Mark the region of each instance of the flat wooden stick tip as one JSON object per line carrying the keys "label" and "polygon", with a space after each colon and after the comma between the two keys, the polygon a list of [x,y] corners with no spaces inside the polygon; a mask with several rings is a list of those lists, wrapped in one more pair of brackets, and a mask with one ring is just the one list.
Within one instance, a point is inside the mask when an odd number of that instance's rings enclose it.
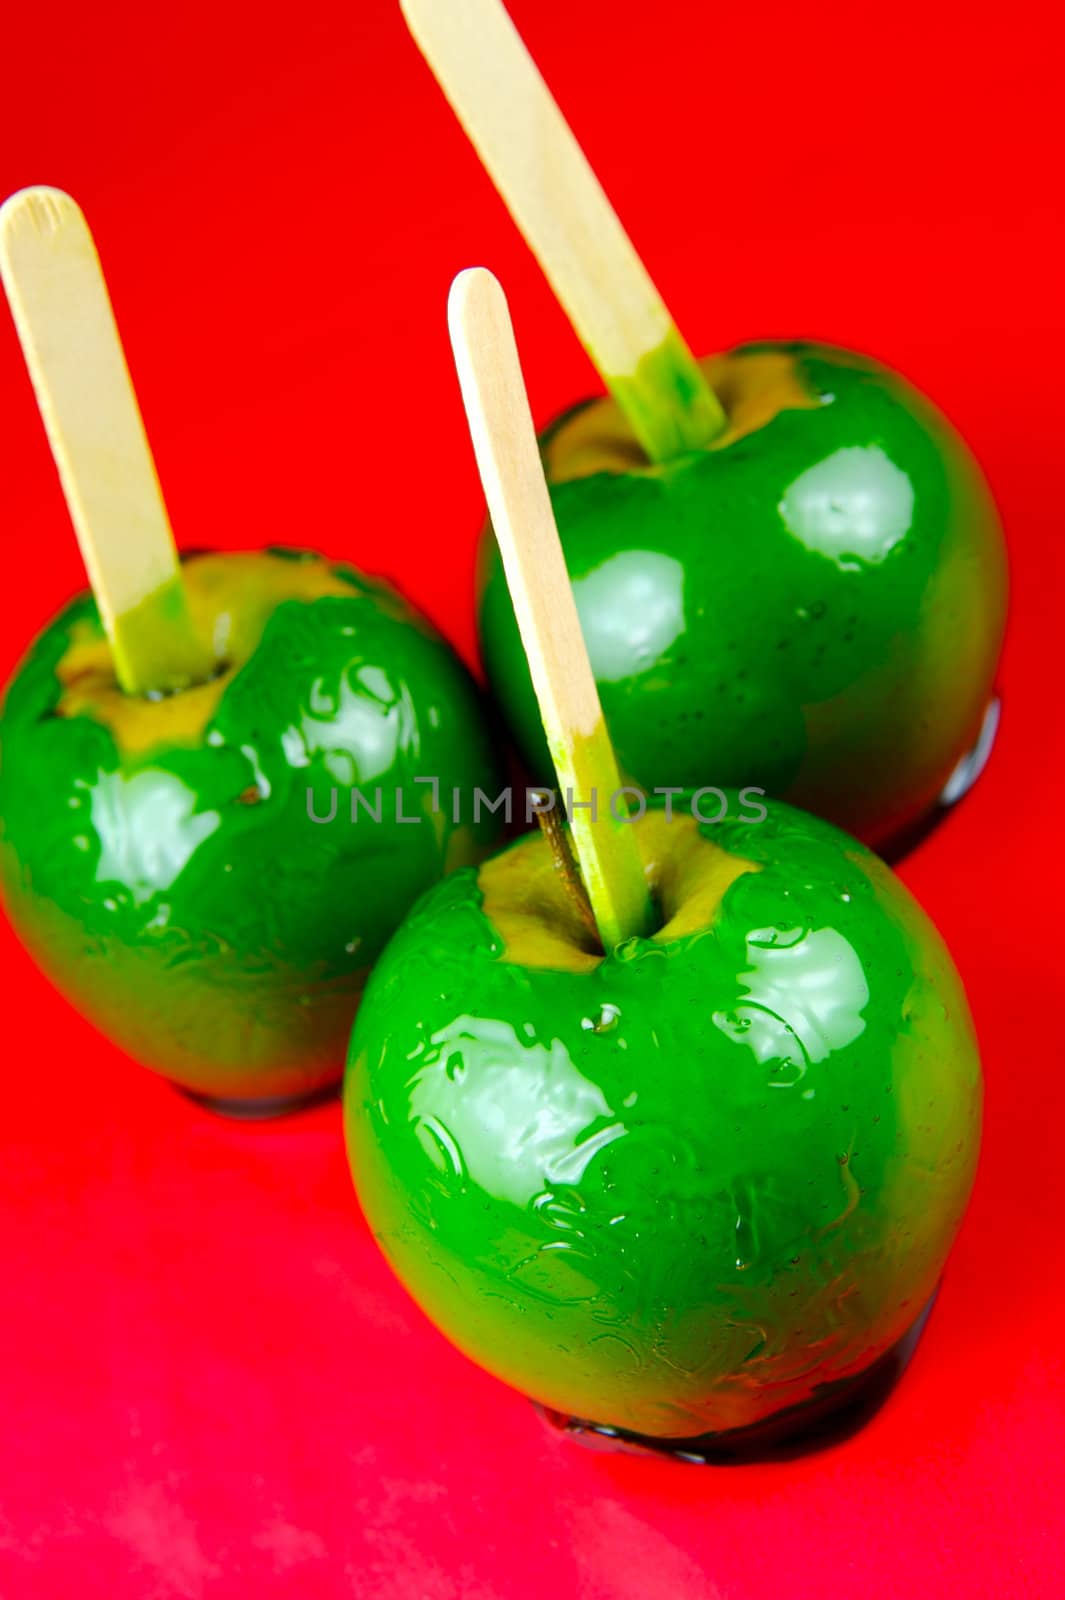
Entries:
{"label": "flat wooden stick tip", "polygon": [[467,310],[471,305],[486,304],[492,301],[507,306],[506,297],[500,282],[490,270],[480,265],[461,270],[454,278],[449,291],[448,304],[449,323],[452,329],[461,324],[465,317]]}
{"label": "flat wooden stick tip", "polygon": [[29,231],[46,238],[58,233],[63,226],[76,219],[83,222],[83,215],[76,201],[62,189],[46,186],[33,186],[17,191],[6,199],[0,207],[0,231],[7,237]]}

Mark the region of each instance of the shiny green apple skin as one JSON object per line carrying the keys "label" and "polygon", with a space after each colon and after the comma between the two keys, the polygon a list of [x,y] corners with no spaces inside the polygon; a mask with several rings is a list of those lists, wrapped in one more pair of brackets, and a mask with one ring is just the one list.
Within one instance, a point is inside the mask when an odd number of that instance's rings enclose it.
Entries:
{"label": "shiny green apple skin", "polygon": [[[704,367],[729,416],[729,428],[710,448],[655,467],[646,462],[610,400],[576,408],[547,431],[542,442],[555,512],[602,703],[623,771],[649,792],[657,785],[754,785],[828,818],[877,847],[930,813],[956,765],[976,743],[993,688],[1004,628],[1007,588],[1005,549],[995,504],[975,460],[947,421],[904,379],[870,359],[814,344],[759,344],[710,359]],[[480,635],[487,674],[535,781],[548,781],[551,768],[491,529],[481,549]]]}
{"label": "shiny green apple skin", "polygon": [[909,1330],[933,1293],[969,1197],[979,1144],[982,1076],[963,986],[935,929],[896,878],[866,849],[825,823],[778,803],[765,821],[701,825],[649,815],[639,826],[665,924],[653,938],[629,940],[604,958],[586,948],[539,837],[525,837],[479,868],[458,872],[423,898],[388,946],[370,981],[353,1033],[345,1089],[345,1126],[352,1171],[366,1218],[400,1279],[438,1327],[475,1361],[555,1412],[669,1441],[727,1435],[818,1404],[869,1368]]}
{"label": "shiny green apple skin", "polygon": [[[80,1011],[127,1053],[185,1088],[218,1101],[252,1105],[297,1099],[340,1080],[352,1020],[366,974],[410,904],[451,867],[479,859],[497,837],[489,815],[475,827],[425,812],[432,791],[414,777],[437,777],[442,792],[500,785],[490,728],[474,682],[442,639],[387,585],[303,551],[201,555],[184,562],[189,605],[202,635],[217,647],[219,674],[209,682],[155,701],[121,693],[93,599],[79,596],[39,636],[8,686],[0,719],[0,887],[7,915],[38,964]],[[353,790],[373,804],[380,785],[382,823],[349,819]],[[396,821],[395,788],[405,819]]]}

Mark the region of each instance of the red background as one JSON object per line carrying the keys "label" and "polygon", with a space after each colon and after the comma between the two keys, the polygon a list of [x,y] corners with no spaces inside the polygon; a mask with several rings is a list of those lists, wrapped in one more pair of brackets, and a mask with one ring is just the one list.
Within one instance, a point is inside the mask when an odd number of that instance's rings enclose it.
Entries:
{"label": "red background", "polygon": [[[977,793],[902,871],[952,943],[982,1031],[988,1084],[987,1142],[974,1203],[929,1328],[905,1382],[862,1434],[831,1450],[786,1464],[720,1470],[598,1455],[549,1434],[528,1406],[453,1353],[392,1282],[358,1213],[345,1168],[337,1105],[257,1128],[217,1121],[119,1057],[56,998],[3,928],[0,937],[5,1013],[0,1154],[0,1593],[4,1600],[331,1597],[738,1600],[919,1593],[1005,1597],[1056,1593],[1063,1458],[1060,1138],[1065,1112],[1058,786],[1065,762],[1058,692],[1065,567],[1062,525],[1061,89],[1049,4],[831,4],[710,7],[702,0],[515,0],[514,12],[690,340],[700,350],[753,335],[809,334],[863,347],[898,364],[952,414],[983,459],[1008,520],[1015,586],[1001,742]],[[472,644],[471,566],[480,502],[445,337],[445,293],[453,271],[478,260],[496,268],[511,296],[535,410],[543,420],[593,383],[586,362],[416,53],[394,3],[84,5],[9,7],[1,26],[0,191],[49,181],[79,196],[97,233],[180,541],[198,545],[304,541],[396,576],[467,652]],[[78,558],[8,318],[0,314],[0,437],[4,440],[0,644],[5,677],[32,634],[81,580]]]}

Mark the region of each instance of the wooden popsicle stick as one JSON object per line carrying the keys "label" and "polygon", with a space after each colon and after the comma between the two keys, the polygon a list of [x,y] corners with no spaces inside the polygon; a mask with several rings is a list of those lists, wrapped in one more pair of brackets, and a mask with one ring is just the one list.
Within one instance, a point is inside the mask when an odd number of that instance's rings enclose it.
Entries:
{"label": "wooden popsicle stick", "polygon": [[400,0],[408,26],[590,356],[650,459],[660,462],[704,446],[725,427],[726,415],[683,339],[586,158],[500,0]]}
{"label": "wooden popsicle stick", "polygon": [[0,271],[83,557],[111,647],[119,682],[128,693],[173,690],[211,675],[214,656],[196,636],[190,620],[173,537],[94,242],[80,208],[69,195],[52,188],[32,188],[13,195],[0,208]]}
{"label": "wooden popsicle stick", "polygon": [[481,267],[458,274],[449,297],[449,324],[453,350],[474,449],[551,754],[562,789],[585,806],[572,806],[570,822],[576,853],[604,949],[608,952],[623,939],[651,931],[652,907],[635,829],[613,814],[621,782],[586,649],[548,493],[506,299],[496,277]]}

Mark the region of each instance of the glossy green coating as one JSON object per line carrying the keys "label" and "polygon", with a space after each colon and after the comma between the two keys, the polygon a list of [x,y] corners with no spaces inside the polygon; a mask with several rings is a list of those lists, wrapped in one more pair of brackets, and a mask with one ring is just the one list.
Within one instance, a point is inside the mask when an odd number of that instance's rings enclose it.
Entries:
{"label": "glossy green coating", "polygon": [[[906,381],[871,360],[819,345],[762,343],[707,361],[705,369],[730,418],[730,428],[706,449],[654,467],[644,458],[613,402],[603,400],[566,415],[542,439],[552,498],[595,675],[621,768],[649,792],[657,785],[754,785],[827,817],[876,844],[925,814],[976,737],[992,690],[1004,624],[1007,581],[1003,540],[996,510],[980,470],[950,425]],[[548,756],[494,540],[488,529],[482,552],[481,642],[488,675],[536,781],[550,781]]]}
{"label": "glossy green coating", "polygon": [[[156,701],[121,693],[92,597],[80,596],[40,635],[9,685],[0,718],[0,885],[11,922],[44,971],[87,1017],[137,1060],[192,1090],[226,1100],[267,1100],[305,1095],[341,1076],[348,1033],[366,973],[411,903],[450,867],[480,859],[497,834],[489,814],[476,826],[451,823],[451,788],[497,790],[501,779],[478,691],[448,645],[388,586],[304,552],[270,552],[192,557],[184,567],[192,619],[220,662],[214,680]],[[354,789],[373,806],[381,786],[381,823],[349,816]],[[429,815],[433,790],[414,778],[437,777],[442,815]]]}
{"label": "glossy green coating", "polygon": [[664,921],[655,938],[630,940],[603,959],[590,952],[539,837],[525,837],[483,866],[457,873],[421,900],[377,964],[355,1025],[345,1086],[345,1124],[352,1170],[365,1214],[396,1272],[429,1316],[457,1345],[498,1376],[559,1412],[644,1435],[681,1440],[743,1428],[820,1397],[824,1387],[866,1371],[913,1323],[934,1289],[969,1196],[979,1144],[982,1078],[962,983],[938,934],[902,885],[873,854],[823,821],[774,803],[766,821],[698,825],[651,814],[638,825]]}

